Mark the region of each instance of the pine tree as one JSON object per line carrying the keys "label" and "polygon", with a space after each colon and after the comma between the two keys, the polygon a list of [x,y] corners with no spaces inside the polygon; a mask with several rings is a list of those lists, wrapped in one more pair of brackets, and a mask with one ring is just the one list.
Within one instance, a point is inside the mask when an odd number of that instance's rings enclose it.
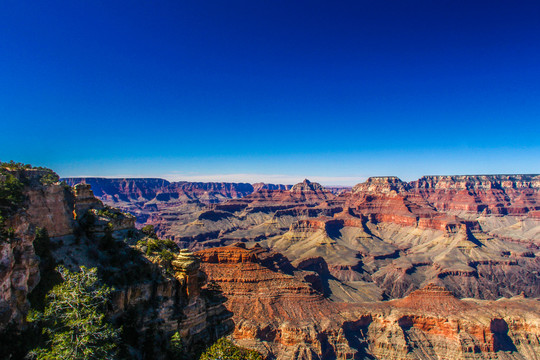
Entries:
{"label": "pine tree", "polygon": [[33,350],[30,355],[40,360],[51,359],[116,359],[117,347],[115,342],[118,338],[118,332],[109,324],[105,322],[105,307],[112,289],[98,284],[97,269],[81,267],[80,272],[71,272],[61,265],[57,269],[63,279],[62,283],[56,286],[47,294],[45,310],[41,313],[33,312],[28,318],[32,321],[39,321],[43,327],[43,334],[48,337],[47,346]]}
{"label": "pine tree", "polygon": [[174,360],[184,360],[189,358],[185,352],[184,349],[182,338],[180,336],[179,332],[175,332],[171,337],[168,352],[168,358]]}

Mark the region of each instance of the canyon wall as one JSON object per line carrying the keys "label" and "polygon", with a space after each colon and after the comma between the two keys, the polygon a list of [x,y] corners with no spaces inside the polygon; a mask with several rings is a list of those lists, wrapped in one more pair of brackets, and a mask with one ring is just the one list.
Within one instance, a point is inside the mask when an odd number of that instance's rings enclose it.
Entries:
{"label": "canyon wall", "polygon": [[[61,183],[42,183],[34,170],[29,169],[13,173],[23,182],[22,201],[8,216],[4,225],[10,229],[6,238],[0,239],[0,263],[2,267],[0,282],[0,331],[26,328],[26,316],[31,304],[29,299],[35,299],[51,285],[41,280],[50,278],[52,269],[42,266],[47,263],[60,263],[76,272],[81,265],[98,268],[98,274],[102,282],[114,288],[108,318],[123,329],[123,340],[131,354],[137,358],[163,358],[170,336],[178,330],[186,350],[196,347],[200,348],[231,331],[233,327],[229,313],[220,301],[209,298],[202,289],[206,279],[199,269],[199,260],[185,253],[177,255],[172,268],[168,269],[157,254],[142,251],[140,243],[159,240],[150,238],[135,228],[135,217],[106,206],[93,195],[90,185],[80,184],[72,188]],[[46,243],[35,244],[39,232],[46,235]],[[143,345],[148,337],[154,338],[150,345]]]}

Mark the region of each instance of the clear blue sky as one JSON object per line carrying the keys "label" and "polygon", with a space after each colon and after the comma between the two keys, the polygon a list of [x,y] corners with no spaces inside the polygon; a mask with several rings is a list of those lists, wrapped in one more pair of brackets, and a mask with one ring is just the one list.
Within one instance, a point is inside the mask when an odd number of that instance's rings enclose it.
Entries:
{"label": "clear blue sky", "polygon": [[540,173],[540,1],[377,1],[252,1],[163,1],[41,1],[5,0],[0,2],[0,158],[51,167],[62,176],[156,176],[191,179],[262,180],[290,182],[307,176],[328,184],[353,184],[370,175],[394,175],[410,180],[425,174]]}

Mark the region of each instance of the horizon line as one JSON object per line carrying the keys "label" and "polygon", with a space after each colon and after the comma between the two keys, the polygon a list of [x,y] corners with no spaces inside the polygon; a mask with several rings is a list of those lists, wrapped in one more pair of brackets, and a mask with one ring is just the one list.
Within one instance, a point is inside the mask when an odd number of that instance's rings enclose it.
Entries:
{"label": "horizon line", "polygon": [[536,173],[503,173],[481,174],[439,174],[423,175],[413,180],[406,180],[394,175],[362,176],[302,176],[278,174],[256,174],[241,173],[237,174],[220,174],[198,175],[189,175],[167,174],[151,176],[117,175],[113,175],[97,176],[93,175],[83,176],[61,176],[61,179],[86,178],[117,179],[155,179],[164,180],[170,182],[190,182],[213,183],[247,183],[252,185],[258,183],[291,186],[295,184],[300,183],[305,179],[330,187],[351,187],[355,185],[366,181],[370,178],[395,177],[404,182],[409,182],[416,181],[424,177],[445,177],[468,176],[514,176],[518,175],[523,176],[539,176],[540,174]]}

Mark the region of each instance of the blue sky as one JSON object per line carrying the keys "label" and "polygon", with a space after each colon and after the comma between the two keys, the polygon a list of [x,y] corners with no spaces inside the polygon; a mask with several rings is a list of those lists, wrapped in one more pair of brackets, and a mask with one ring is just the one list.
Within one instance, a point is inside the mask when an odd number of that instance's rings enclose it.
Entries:
{"label": "blue sky", "polygon": [[395,175],[410,181],[426,174],[540,173],[540,1],[193,1],[59,1],[35,2],[8,0],[0,2],[0,158],[51,167],[62,176],[160,176],[168,179],[291,182],[307,177],[328,184],[355,184],[368,176]]}

